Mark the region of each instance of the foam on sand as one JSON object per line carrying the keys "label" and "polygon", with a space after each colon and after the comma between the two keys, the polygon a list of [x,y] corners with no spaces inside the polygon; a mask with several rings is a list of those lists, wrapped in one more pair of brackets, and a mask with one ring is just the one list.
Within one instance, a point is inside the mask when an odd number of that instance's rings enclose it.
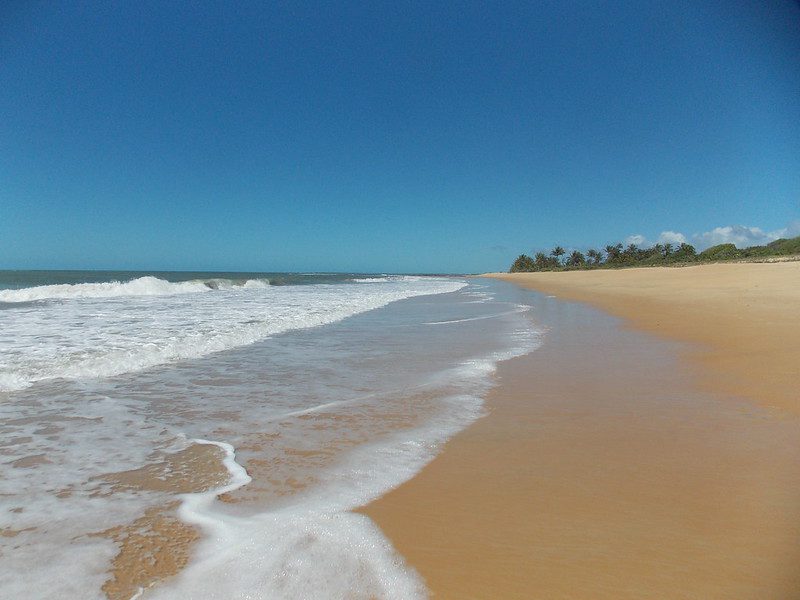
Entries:
{"label": "foam on sand", "polygon": [[425,598],[424,586],[414,573],[406,569],[378,528],[365,516],[339,511],[333,506],[304,506],[244,519],[223,515],[215,505],[215,497],[233,491],[250,482],[251,478],[236,461],[233,447],[226,443],[195,440],[196,443],[217,445],[225,451],[225,464],[231,474],[231,482],[217,489],[201,493],[184,495],[179,514],[186,522],[201,528],[207,537],[196,553],[196,560],[175,581],[146,593],[147,598],[173,598],[177,597],[249,599],[274,598]]}
{"label": "foam on sand", "polygon": [[[103,335],[136,353],[188,329],[198,340],[261,326],[266,312],[272,325],[300,324],[271,339],[172,365],[105,378],[40,381],[25,389],[0,393],[0,447],[6,458],[0,466],[0,527],[16,537],[0,537],[0,589],[19,599],[99,598],[113,585],[117,598],[127,600],[141,587],[141,598],[414,598],[426,597],[425,587],[370,519],[353,512],[416,474],[437,453],[443,442],[482,415],[482,400],[497,362],[535,348],[539,337],[526,314],[490,282],[450,280],[425,280],[232,289],[157,297],[75,298],[8,310],[12,329],[26,319],[40,324],[60,319],[70,343],[94,336],[93,345],[107,352],[112,346]],[[179,544],[152,520],[163,517],[173,526],[199,534],[185,536]],[[354,313],[359,315],[312,331],[307,323]],[[136,568],[158,555],[177,568]],[[410,299],[369,313],[366,308],[406,296]],[[445,332],[426,321],[455,321]],[[21,356],[35,357],[35,347],[20,347]],[[93,327],[92,314],[103,316],[102,327]]]}
{"label": "foam on sand", "polygon": [[351,512],[414,476],[437,452],[443,443],[482,414],[483,396],[493,384],[491,378],[499,362],[530,351],[539,345],[538,333],[529,329],[518,331],[515,345],[507,350],[463,362],[427,381],[430,390],[449,391],[437,400],[440,410],[411,431],[402,430],[373,443],[356,447],[318,478],[317,484],[295,498],[291,504],[252,516],[231,516],[214,500],[217,495],[237,489],[251,481],[244,469],[234,461],[234,450],[229,444],[195,440],[199,443],[215,443],[227,453],[225,459],[232,481],[216,491],[185,495],[179,516],[202,529],[205,535],[191,564],[176,579],[146,593],[145,598],[163,600],[179,597],[202,599],[224,598],[257,600],[319,598],[407,599],[428,598],[428,593],[417,573],[406,565],[377,526],[365,515]]}

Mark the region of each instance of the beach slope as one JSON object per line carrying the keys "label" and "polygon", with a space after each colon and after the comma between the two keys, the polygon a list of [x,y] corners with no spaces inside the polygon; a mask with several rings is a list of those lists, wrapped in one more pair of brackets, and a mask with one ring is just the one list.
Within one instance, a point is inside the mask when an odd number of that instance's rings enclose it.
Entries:
{"label": "beach slope", "polygon": [[699,361],[702,384],[711,390],[723,392],[800,414],[800,262],[714,264],[677,268],[652,268],[489,275],[565,299],[589,303],[626,320],[634,326],[655,334],[694,344],[685,355],[691,362]]}
{"label": "beach slope", "polygon": [[454,438],[419,475],[364,509],[391,539],[399,551],[424,578],[434,598],[664,598],[787,599],[800,597],[800,403],[798,398],[800,263],[711,265],[688,268],[494,275],[545,294],[528,296],[535,321],[547,331],[542,347],[529,355],[502,364],[487,400],[488,415]]}

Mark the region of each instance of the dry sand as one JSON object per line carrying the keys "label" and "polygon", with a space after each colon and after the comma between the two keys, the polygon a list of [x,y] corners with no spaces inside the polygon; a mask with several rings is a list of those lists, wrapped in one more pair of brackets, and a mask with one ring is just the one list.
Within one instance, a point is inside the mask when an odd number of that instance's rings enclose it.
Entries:
{"label": "dry sand", "polygon": [[681,268],[649,268],[526,274],[496,274],[492,276],[567,299],[590,303],[631,322],[634,326],[659,335],[697,344],[687,355],[691,362],[700,361],[702,384],[708,389],[746,397],[754,401],[800,414],[800,262],[746,263],[705,265]]}
{"label": "dry sand", "polygon": [[504,275],[498,277],[563,298],[590,302],[648,333],[622,327],[620,322],[584,305],[538,297],[535,315],[549,328],[544,345],[531,355],[500,365],[498,386],[486,399],[491,414],[449,442],[440,456],[413,479],[365,509],[425,579],[435,598],[664,598],[779,599],[800,598],[800,380],[800,263],[704,265],[690,268]]}

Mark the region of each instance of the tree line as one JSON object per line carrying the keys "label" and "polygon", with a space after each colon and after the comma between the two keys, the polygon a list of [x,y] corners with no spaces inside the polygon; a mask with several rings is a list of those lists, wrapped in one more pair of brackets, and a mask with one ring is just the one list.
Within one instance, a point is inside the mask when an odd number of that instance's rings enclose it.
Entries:
{"label": "tree line", "polygon": [[575,249],[569,253],[561,246],[557,246],[548,253],[538,252],[532,257],[522,253],[511,266],[509,272],[526,272],[602,268],[616,268],[638,266],[651,266],[705,262],[792,255],[800,254],[800,237],[788,239],[780,239],[763,246],[753,246],[741,249],[730,243],[713,246],[700,253],[691,245],[687,243],[674,244],[668,243],[662,244],[658,243],[648,248],[640,248],[635,243],[625,246],[621,243],[608,245],[601,249],[591,248],[584,253]]}

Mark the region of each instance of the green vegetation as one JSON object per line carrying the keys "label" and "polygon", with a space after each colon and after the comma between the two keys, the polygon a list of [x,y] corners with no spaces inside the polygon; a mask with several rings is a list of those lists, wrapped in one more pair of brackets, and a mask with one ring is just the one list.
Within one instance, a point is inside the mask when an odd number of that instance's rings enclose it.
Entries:
{"label": "green vegetation", "polygon": [[739,258],[740,253],[734,244],[729,243],[713,246],[700,253],[699,258],[703,260],[713,261],[722,260],[727,260]]}
{"label": "green vegetation", "polygon": [[794,238],[776,240],[764,246],[753,246],[739,250],[734,244],[722,244],[711,247],[698,254],[692,245],[683,243],[676,247],[672,244],[656,244],[649,248],[639,248],[634,243],[625,247],[620,243],[607,246],[602,250],[592,248],[583,253],[576,250],[568,254],[563,247],[557,246],[548,254],[539,251],[533,258],[522,253],[510,267],[510,272],[524,272],[645,266],[683,265],[687,264],[800,255],[800,236]]}

